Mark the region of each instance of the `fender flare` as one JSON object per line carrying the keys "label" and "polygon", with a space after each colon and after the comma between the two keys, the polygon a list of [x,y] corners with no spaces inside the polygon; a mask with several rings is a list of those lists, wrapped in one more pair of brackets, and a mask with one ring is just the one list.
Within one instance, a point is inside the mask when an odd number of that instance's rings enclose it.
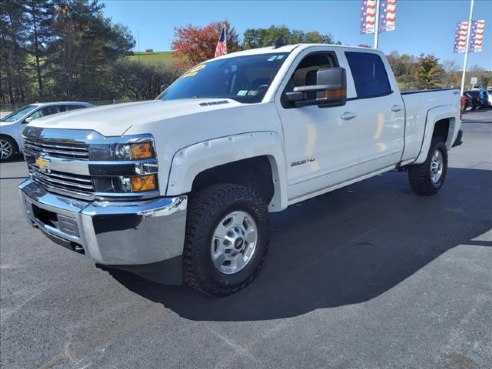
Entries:
{"label": "fender flare", "polygon": [[435,125],[439,121],[445,119],[449,119],[449,130],[447,139],[445,144],[448,149],[450,149],[457,136],[459,129],[459,121],[460,123],[459,113],[450,114],[450,111],[454,111],[455,107],[452,105],[443,105],[430,109],[427,113],[426,122],[422,144],[419,154],[414,164],[422,164],[426,159],[431,143]]}
{"label": "fender flare", "polygon": [[217,138],[193,144],[180,149],[173,155],[167,185],[166,196],[174,196],[191,192],[194,179],[199,173],[212,168],[244,159],[265,156],[269,159],[272,171],[272,179],[274,186],[274,195],[269,205],[269,212],[281,211],[287,207],[287,177],[282,140],[277,132],[250,132],[235,135]]}

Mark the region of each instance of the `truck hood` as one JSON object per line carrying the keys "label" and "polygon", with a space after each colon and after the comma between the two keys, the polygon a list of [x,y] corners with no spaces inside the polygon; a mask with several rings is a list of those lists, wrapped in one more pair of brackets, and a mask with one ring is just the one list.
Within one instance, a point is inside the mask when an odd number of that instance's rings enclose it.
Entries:
{"label": "truck hood", "polygon": [[75,129],[94,130],[105,136],[120,136],[133,126],[137,125],[166,120],[171,118],[199,113],[209,111],[223,109],[229,109],[242,104],[230,99],[193,99],[173,100],[165,101],[157,100],[142,102],[118,104],[77,110],[72,112],[58,114],[39,119],[29,123],[29,126],[44,128],[71,129]]}

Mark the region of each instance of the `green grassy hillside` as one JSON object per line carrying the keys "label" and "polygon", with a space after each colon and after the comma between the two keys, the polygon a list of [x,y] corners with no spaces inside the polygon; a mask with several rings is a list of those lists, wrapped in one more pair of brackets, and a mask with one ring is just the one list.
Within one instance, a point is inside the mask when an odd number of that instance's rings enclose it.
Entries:
{"label": "green grassy hillside", "polygon": [[143,63],[152,64],[171,64],[175,62],[173,58],[173,51],[160,51],[158,52],[135,52],[134,55],[128,56],[129,60],[135,61],[139,61]]}

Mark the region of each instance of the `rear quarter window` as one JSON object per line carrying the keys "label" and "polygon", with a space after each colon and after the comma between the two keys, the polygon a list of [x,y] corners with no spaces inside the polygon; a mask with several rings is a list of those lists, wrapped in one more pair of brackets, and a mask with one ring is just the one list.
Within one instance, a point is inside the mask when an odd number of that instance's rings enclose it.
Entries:
{"label": "rear quarter window", "polygon": [[358,98],[367,98],[387,95],[392,93],[386,69],[379,55],[371,53],[357,52],[346,52],[345,54],[353,77],[357,95]]}

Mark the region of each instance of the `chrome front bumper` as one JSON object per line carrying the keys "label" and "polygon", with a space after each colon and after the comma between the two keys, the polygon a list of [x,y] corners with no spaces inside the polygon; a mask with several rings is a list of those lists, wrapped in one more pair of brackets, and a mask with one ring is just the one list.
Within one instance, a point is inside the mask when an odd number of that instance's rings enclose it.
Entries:
{"label": "chrome front bumper", "polygon": [[182,255],[186,220],[187,196],[127,202],[89,202],[49,193],[31,179],[27,179],[19,185],[21,202],[30,224],[37,227],[57,243],[84,252],[99,264],[116,266],[121,265],[140,265],[160,262]]}

